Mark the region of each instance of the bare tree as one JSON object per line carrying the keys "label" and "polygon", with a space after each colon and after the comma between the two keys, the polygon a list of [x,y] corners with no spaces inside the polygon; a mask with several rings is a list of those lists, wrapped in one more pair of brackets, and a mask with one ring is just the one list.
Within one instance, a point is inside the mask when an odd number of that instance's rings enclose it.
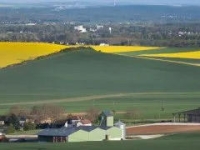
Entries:
{"label": "bare tree", "polygon": [[97,121],[98,117],[100,113],[99,109],[95,108],[96,107],[92,107],[90,108],[85,112],[87,112],[86,117],[87,118],[92,122],[95,123],[93,122]]}
{"label": "bare tree", "polygon": [[12,106],[10,109],[9,114],[13,114],[19,117],[27,117],[30,113],[30,109],[29,108],[18,105],[14,105],[16,106]]}
{"label": "bare tree", "polygon": [[63,116],[65,112],[64,108],[63,107],[51,104],[43,104],[45,105],[35,106],[33,107],[31,113],[32,117],[33,115],[36,121],[37,120],[39,122],[43,121],[41,120],[45,120],[49,119],[53,122],[56,122],[54,121],[58,120],[63,117]]}

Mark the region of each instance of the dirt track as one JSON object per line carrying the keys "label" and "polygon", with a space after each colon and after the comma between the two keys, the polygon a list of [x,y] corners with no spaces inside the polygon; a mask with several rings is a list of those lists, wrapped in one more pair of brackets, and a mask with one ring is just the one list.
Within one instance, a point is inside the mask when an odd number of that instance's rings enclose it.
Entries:
{"label": "dirt track", "polygon": [[127,128],[127,135],[145,135],[162,134],[179,133],[186,132],[190,132],[199,131],[200,133],[200,125],[152,125],[150,126],[143,126],[133,127]]}
{"label": "dirt track", "polygon": [[72,102],[79,102],[84,101],[99,100],[109,98],[117,98],[130,96],[135,97],[152,96],[169,95],[190,95],[192,94],[199,95],[199,93],[183,92],[137,92],[133,93],[117,93],[113,94],[97,95],[87,96],[77,97],[73,97],[62,99],[49,99],[38,101],[33,101],[19,102],[1,103],[0,102],[0,106],[5,106],[20,105],[33,105],[37,104],[52,103]]}

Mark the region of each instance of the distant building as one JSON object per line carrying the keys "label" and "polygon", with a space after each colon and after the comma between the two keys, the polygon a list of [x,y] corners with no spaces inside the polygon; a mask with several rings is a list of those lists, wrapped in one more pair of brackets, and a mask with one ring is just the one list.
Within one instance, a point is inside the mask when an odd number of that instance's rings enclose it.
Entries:
{"label": "distant building", "polygon": [[79,25],[81,26],[76,26],[73,28],[81,33],[86,33],[87,31],[87,29],[82,26],[84,25]]}
{"label": "distant building", "polygon": [[102,25],[96,25],[97,30],[103,29],[105,27]]}
{"label": "distant building", "polygon": [[195,109],[186,111],[173,113],[174,121],[175,122],[183,122],[181,121],[185,122],[198,123],[200,123],[200,108]]}
{"label": "distant building", "polygon": [[104,43],[100,43],[100,46],[109,46],[109,44]]}

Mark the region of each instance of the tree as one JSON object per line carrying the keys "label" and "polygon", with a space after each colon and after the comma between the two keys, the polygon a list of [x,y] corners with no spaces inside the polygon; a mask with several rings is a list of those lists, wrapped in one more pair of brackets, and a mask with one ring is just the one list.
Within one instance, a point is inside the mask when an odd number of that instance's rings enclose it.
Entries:
{"label": "tree", "polygon": [[9,114],[13,114],[19,117],[25,117],[29,115],[30,114],[30,110],[26,108],[19,105],[14,105],[16,106],[12,106],[10,109]]}
{"label": "tree", "polygon": [[13,133],[16,131],[14,126],[11,124],[10,124],[6,130],[7,135],[8,134]]}
{"label": "tree", "polygon": [[33,107],[31,111],[31,115],[35,117],[35,121],[36,119],[39,123],[40,122],[44,120],[51,119],[52,122],[56,122],[55,121],[60,119],[64,115],[65,111],[63,107],[55,105],[49,104],[43,104],[45,105],[35,106]]}
{"label": "tree", "polygon": [[16,129],[14,130],[19,130],[20,128],[19,118],[14,114],[12,114],[9,116],[8,117],[6,122],[8,126],[9,124],[9,126],[12,125],[14,125],[12,126]]}
{"label": "tree", "polygon": [[99,109],[95,108],[96,107],[92,107],[90,108],[85,112],[87,112],[86,117],[87,118],[92,122],[95,123],[98,119],[98,117],[100,113]]}
{"label": "tree", "polygon": [[29,122],[24,124],[24,129],[25,131],[34,130],[36,129],[36,125],[33,123]]}

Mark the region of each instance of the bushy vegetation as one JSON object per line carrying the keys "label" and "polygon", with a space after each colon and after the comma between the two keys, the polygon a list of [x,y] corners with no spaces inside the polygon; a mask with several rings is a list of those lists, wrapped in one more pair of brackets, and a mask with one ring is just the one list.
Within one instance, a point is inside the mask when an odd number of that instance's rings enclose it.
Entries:
{"label": "bushy vegetation", "polygon": [[28,122],[29,123],[25,123],[24,126],[24,131],[35,130],[36,129],[36,125],[34,123]]}

